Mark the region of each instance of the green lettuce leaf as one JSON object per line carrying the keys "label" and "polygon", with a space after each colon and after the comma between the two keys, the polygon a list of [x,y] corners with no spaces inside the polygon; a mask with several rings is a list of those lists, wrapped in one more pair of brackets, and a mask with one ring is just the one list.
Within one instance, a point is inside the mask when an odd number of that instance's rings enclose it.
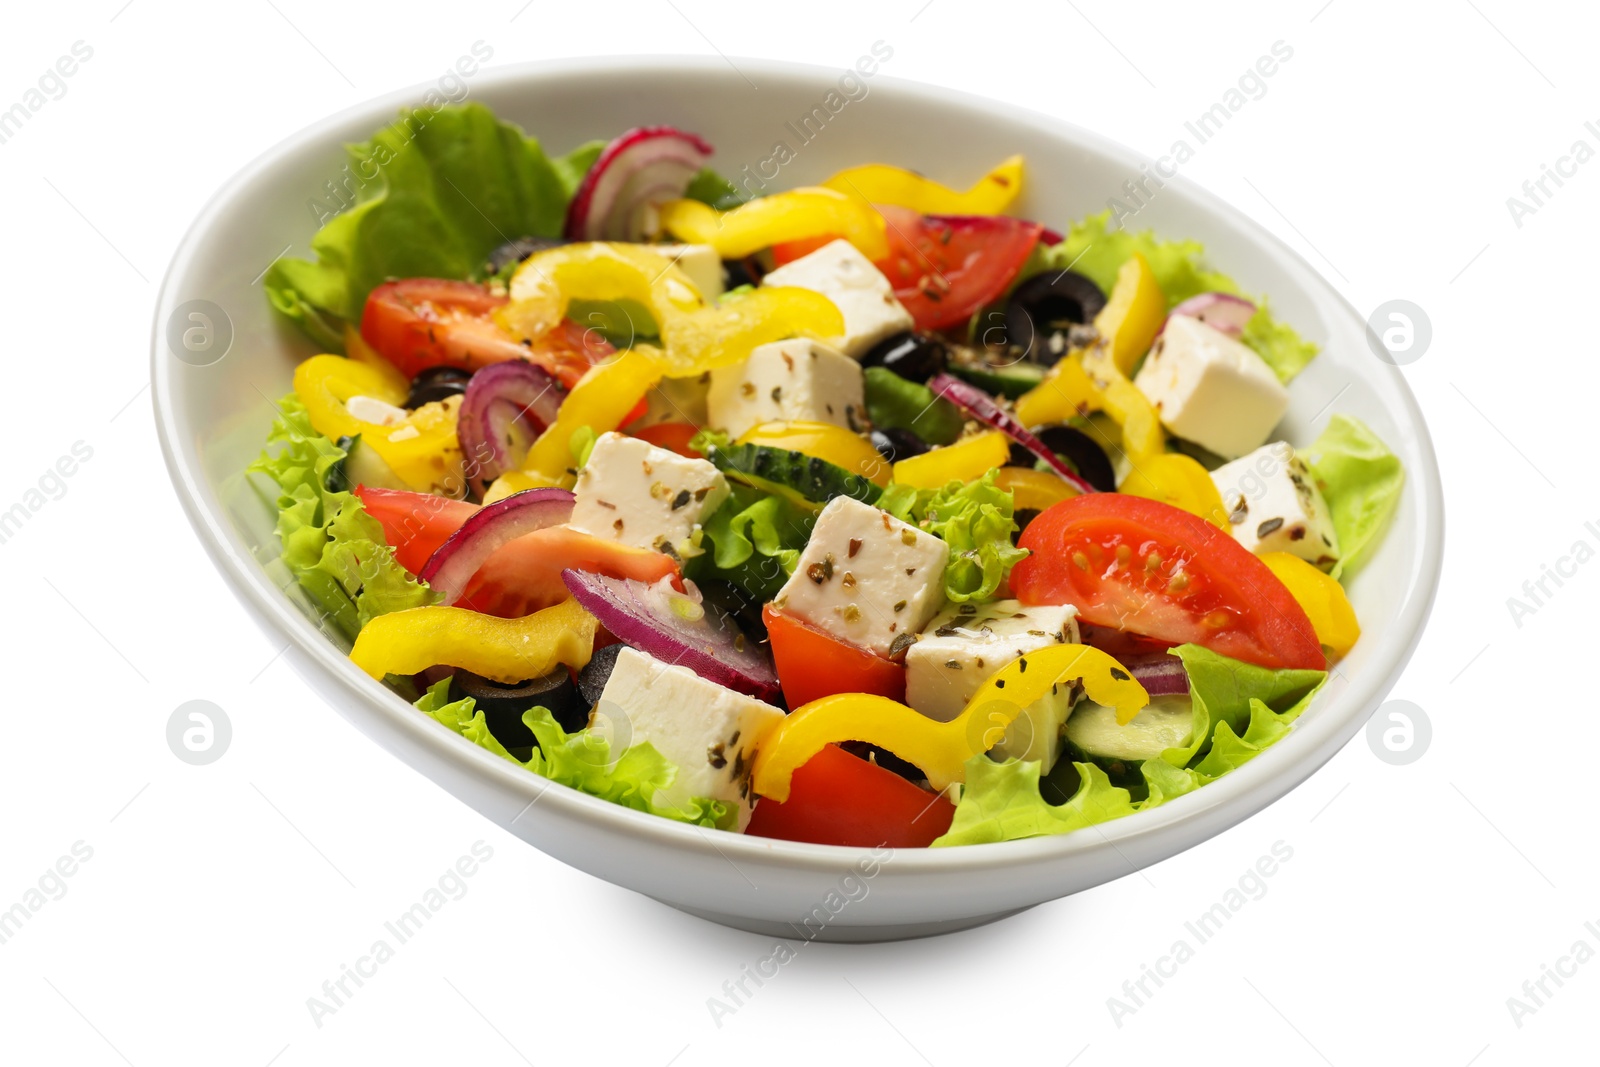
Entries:
{"label": "green lettuce leaf", "polygon": [[[1142,254],[1150,265],[1170,307],[1200,293],[1214,291],[1238,294],[1240,289],[1230,276],[1204,265],[1204,246],[1194,240],[1161,240],[1148,230],[1136,233],[1126,229],[1110,229],[1111,214],[1109,210],[1074,223],[1060,244],[1038,251],[1022,275],[1070,269],[1093,280],[1104,291],[1109,294],[1120,268],[1135,252]],[[1274,319],[1264,300],[1257,300],[1258,310],[1246,326],[1240,341],[1257,352],[1285,384],[1300,372],[1317,353],[1316,345],[1301,338],[1293,328]]]}
{"label": "green lettuce leaf", "polygon": [[930,445],[946,445],[955,442],[962,434],[965,416],[949,401],[935,395],[927,385],[911,381],[884,367],[867,367],[863,373],[865,399],[868,415],[874,427],[880,429],[903,429],[912,432]]}
{"label": "green lettuce leaf", "polygon": [[[419,126],[403,117],[365,142],[346,146],[351,173],[374,177],[357,185],[354,205],[331,218],[311,240],[315,261],[283,257],[270,267],[263,281],[272,304],[327,348],[342,351],[342,323],[358,321],[369,291],[388,279],[409,277],[474,278],[483,273],[488,253],[508,239],[526,236],[558,237],[572,192],[599,152],[600,142],[584,144],[567,156],[550,159],[539,144],[514,125],[500,121],[481,103],[440,108]],[[324,212],[338,210],[335,203],[322,205]]]}
{"label": "green lettuce leaf", "polygon": [[980,754],[966,764],[966,784],[949,831],[931,843],[933,847],[986,843],[1064,833],[1134,813],[1138,809],[1127,790],[1113,785],[1103,769],[1088,763],[1073,764],[1080,775],[1080,787],[1064,805],[1052,805],[1043,799],[1039,789],[1040,762],[1011,760],[997,763]]}
{"label": "green lettuce leaf", "polygon": [[690,183],[684,194],[686,198],[700,201],[720,210],[729,210],[743,203],[748,199],[738,187],[709,167],[701,170]]}
{"label": "green lettuce leaf", "polygon": [[339,632],[352,639],[374,616],[431,603],[435,595],[397,563],[379,524],[352,493],[331,491],[326,487],[329,469],[345,457],[345,451],[313,430],[303,404],[292,394],[278,403],[279,413],[268,436],[268,449],[248,470],[269,476],[278,488],[276,532],[281,546],[281,558],[297,581]]}
{"label": "green lettuce leaf", "polygon": [[893,515],[943,539],[951,549],[945,575],[945,593],[952,602],[982,602],[993,598],[1013,567],[1029,554],[1013,544],[1013,494],[995,485],[996,471],[991,470],[979,479],[968,484],[955,479],[938,490],[920,489],[890,483],[878,501],[878,506]]}
{"label": "green lettuce leaf", "polygon": [[1332,573],[1335,578],[1347,571],[1379,534],[1396,507],[1405,477],[1400,461],[1366,425],[1352,417],[1336,413],[1318,439],[1302,453],[1324,497],[1339,543],[1341,558]]}
{"label": "green lettuce leaf", "polygon": [[[1327,679],[1324,671],[1268,670],[1225,657],[1191,644],[1175,649],[1189,674],[1195,713],[1195,742],[1189,748],[1175,749],[1139,765],[1146,796],[1136,801],[1127,789],[1114,785],[1104,769],[1090,763],[1071,763],[1079,785],[1063,805],[1051,804],[1040,790],[1040,763],[1011,760],[998,764],[983,754],[968,761],[965,786],[949,832],[932,843],[936,846],[984,843],[1068,832],[1160,805],[1203,786],[1249,761],[1289,732],[1291,722],[1302,713]],[[1050,778],[1054,783],[1063,770],[1059,765]],[[1190,765],[1202,750],[1204,757]]]}
{"label": "green lettuce leaf", "polygon": [[697,581],[709,577],[721,578],[761,601],[772,599],[794,570],[815,521],[815,514],[800,508],[780,496],[732,482],[729,497],[703,524],[704,535],[712,549],[691,561],[690,566]]}
{"label": "green lettuce leaf", "polygon": [[738,813],[726,802],[695,797],[682,807],[656,802],[657,793],[670,787],[678,770],[647,742],[628,747],[612,766],[607,740],[585,729],[569,735],[544,707],[534,707],[523,713],[523,720],[538,741],[528,762],[518,760],[494,738],[472,697],[449,701],[450,679],[444,679],[428,690],[415,704],[419,710],[481,747],[540,776],[631,809],[702,826],[732,829]]}
{"label": "green lettuce leaf", "polygon": [[1238,661],[1191,643],[1172,650],[1182,661],[1189,678],[1194,727],[1188,745],[1163,751],[1161,759],[1176,767],[1185,767],[1213,744],[1213,738],[1225,730],[1231,736],[1247,730],[1256,702],[1271,712],[1285,715],[1284,724],[1292,720],[1325,682],[1327,672],[1311,670],[1274,670]]}

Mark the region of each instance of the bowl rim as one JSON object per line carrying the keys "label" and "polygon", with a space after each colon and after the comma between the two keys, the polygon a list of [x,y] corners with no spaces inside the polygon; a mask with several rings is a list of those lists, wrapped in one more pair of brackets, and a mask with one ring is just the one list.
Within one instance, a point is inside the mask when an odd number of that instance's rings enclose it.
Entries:
{"label": "bowl rim", "polygon": [[[396,108],[416,100],[431,84],[425,81],[347,107],[283,138],[231,175],[201,208],[174,251],[155,300],[151,333],[151,393],[159,445],[181,506],[212,561],[247,608],[390,728],[515,802],[579,823],[596,824],[609,835],[718,858],[821,874],[833,874],[859,859],[863,849],[719,833],[618,806],[516,767],[421,714],[397,694],[361,671],[308,620],[223,522],[219,503],[207,489],[194,448],[181,442],[173,395],[174,360],[165,357],[162,317],[215,221],[232,209],[252,180],[262,180],[273,159],[367,116],[376,130]],[[1132,872],[1152,862],[1136,863],[1118,846],[1138,845],[1139,854],[1165,858],[1195,845],[1274,802],[1307,779],[1355,734],[1400,676],[1419,643],[1441,579],[1444,531],[1443,493],[1437,458],[1422,411],[1399,368],[1374,359],[1368,375],[1383,379],[1405,414],[1421,463],[1408,464],[1406,488],[1415,495],[1422,548],[1394,622],[1396,636],[1375,652],[1375,661],[1336,695],[1344,712],[1302,717],[1283,740],[1228,775],[1149,811],[1064,834],[953,848],[895,850],[896,878],[960,873],[983,868],[1054,864],[1070,856],[1116,853]],[[1068,121],[969,92],[880,74],[873,87],[970,110],[999,112],[1138,171],[1140,155],[1124,145]],[[748,57],[646,55],[623,57],[630,77],[724,74],[729,65],[777,77],[837,75],[831,67]],[[1248,239],[1301,266],[1342,313],[1362,321],[1351,303],[1304,257],[1243,212],[1181,174],[1171,180],[1199,205],[1243,231]],[[617,56],[587,56],[510,64],[480,71],[474,88],[501,87],[616,69]]]}

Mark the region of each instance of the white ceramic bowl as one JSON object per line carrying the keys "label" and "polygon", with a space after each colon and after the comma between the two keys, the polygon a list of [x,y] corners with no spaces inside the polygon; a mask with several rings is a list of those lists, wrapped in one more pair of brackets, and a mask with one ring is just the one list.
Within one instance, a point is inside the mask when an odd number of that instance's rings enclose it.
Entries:
{"label": "white ceramic bowl", "polygon": [[[342,143],[361,140],[424,97],[425,86],[366,103],[294,136],[245,168],[204,209],[173,258],[156,309],[152,376],[160,440],[178,495],[208,552],[259,624],[291,644],[290,662],[362,731],[490,819],[562,861],[710,920],[765,933],[849,941],[909,937],[973,926],[1128,874],[1195,845],[1262,809],[1307,778],[1356,733],[1393,684],[1415,647],[1437,587],[1443,532],[1441,485],[1424,420],[1400,374],[1368,351],[1362,318],[1300,257],[1242,214],[1180,179],[1169,183],[1135,219],[1168,237],[1196,237],[1246,291],[1269,293],[1276,311],[1325,350],[1294,384],[1285,437],[1307,444],[1335,409],[1364,419],[1401,456],[1409,475],[1403,501],[1385,539],[1349,585],[1365,632],[1332,681],[1287,737],[1241,770],[1152,811],[1065,836],[950,849],[900,851],[878,862],[853,849],[765,840],[700,829],[636,813],[547,782],[484,751],[418,713],[346,660],[344,648],[320,630],[277,559],[273,510],[241,474],[263,445],[275,398],[288,391],[293,365],[314,349],[270,310],[258,277],[287,244],[303,256],[316,225],[308,204],[343,167]],[[811,112],[838,79],[841,71],[739,59],[740,74],[719,58],[584,59],[482,72],[470,80],[471,95],[538,136],[553,153],[637,125],[668,123],[701,133],[716,146],[715,163],[730,176],[770,158],[779,139],[798,149],[772,187],[807,185],[847,165],[884,160],[961,184],[1012,152],[1027,155],[1028,184],[1016,213],[1058,226],[1097,209],[1141,168],[1135,153],[1057,120],[950,91],[878,76],[808,144],[800,145],[784,123]],[[204,367],[175,359],[165,337],[174,309],[189,300],[210,300],[230,318],[234,339],[224,359]]]}

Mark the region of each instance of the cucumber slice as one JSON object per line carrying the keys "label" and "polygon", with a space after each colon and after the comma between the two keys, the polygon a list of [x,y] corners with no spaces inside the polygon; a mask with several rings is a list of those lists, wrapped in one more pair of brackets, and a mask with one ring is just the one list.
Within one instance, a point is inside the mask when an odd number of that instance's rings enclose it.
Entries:
{"label": "cucumber slice", "polygon": [[981,363],[962,365],[953,363],[949,369],[950,373],[992,393],[1015,399],[1039,385],[1048,373],[1048,368],[1031,362],[1020,361],[1006,366],[997,366]]}
{"label": "cucumber slice", "polygon": [[404,489],[410,488],[396,476],[384,460],[369,446],[362,442],[360,435],[340,437],[335,444],[346,452],[345,457],[332,465],[325,474],[324,485],[329,492],[351,491],[359,484],[375,488]]}
{"label": "cucumber slice", "polygon": [[828,501],[837,496],[848,496],[868,504],[876,504],[882,490],[868,479],[820,459],[795,451],[757,445],[741,445],[727,448],[712,448],[707,458],[730,479],[781,496],[810,511],[817,511]]}
{"label": "cucumber slice", "polygon": [[1066,723],[1065,733],[1068,744],[1091,760],[1136,762],[1158,757],[1164,750],[1185,745],[1192,731],[1192,705],[1189,696],[1156,697],[1127,725],[1116,723],[1115,709],[1087,701],[1081,701]]}

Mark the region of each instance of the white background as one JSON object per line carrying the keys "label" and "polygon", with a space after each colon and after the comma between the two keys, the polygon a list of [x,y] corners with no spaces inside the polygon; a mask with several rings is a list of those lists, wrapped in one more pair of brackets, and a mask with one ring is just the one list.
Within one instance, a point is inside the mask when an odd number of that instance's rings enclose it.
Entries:
{"label": "white background", "polygon": [[[1600,870],[1593,847],[1595,566],[1584,566],[1519,626],[1505,603],[1581,539],[1600,547],[1595,472],[1595,250],[1600,162],[1588,164],[1518,228],[1504,201],[1582,137],[1599,149],[1593,39],[1578,4],[1351,0],[1193,4],[819,3],[777,8],[694,0],[638,4],[336,4],[281,0],[195,5],[110,1],[13,7],[0,40],[0,109],[81,39],[94,55],[0,152],[1,268],[10,305],[1,511],[81,440],[94,455],[0,552],[8,579],[0,910],[16,902],[79,840],[94,854],[0,952],[0,1060],[78,1064],[605,1063],[970,1063],[992,1058],[1092,1065],[1172,1057],[1191,1063],[1491,1065],[1589,1058],[1600,963],[1586,964],[1519,1026],[1506,1001],[1600,922]],[[773,942],[703,923],[559,865],[509,837],[358,735],[294,676],[225,590],[179,512],[156,449],[146,379],[154,288],[181,233],[210,193],[263,148],[346,105],[438,75],[476,39],[494,48],[493,66],[570,55],[719,51],[844,67],[879,37],[896,48],[890,75],[946,84],[1055,114],[1158,156],[1277,39],[1295,53],[1255,100],[1183,169],[1300,248],[1363,311],[1405,297],[1432,317],[1433,346],[1406,371],[1439,445],[1451,513],[1444,588],[1417,656],[1394,692],[1431,717],[1433,744],[1413,765],[1388,766],[1359,737],[1301,789],[1228,833],[1142,873],[968,934],[880,947],[809,946],[719,1028],[705,1003]],[[479,839],[494,855],[431,924],[319,1028],[305,1005]],[[1115,1022],[1107,1004],[1257,861],[1281,840],[1294,852],[1255,899],[1134,1013]],[[226,708],[235,736],[220,762],[192,768],[168,751],[164,726],[176,705],[199,697]]]}

